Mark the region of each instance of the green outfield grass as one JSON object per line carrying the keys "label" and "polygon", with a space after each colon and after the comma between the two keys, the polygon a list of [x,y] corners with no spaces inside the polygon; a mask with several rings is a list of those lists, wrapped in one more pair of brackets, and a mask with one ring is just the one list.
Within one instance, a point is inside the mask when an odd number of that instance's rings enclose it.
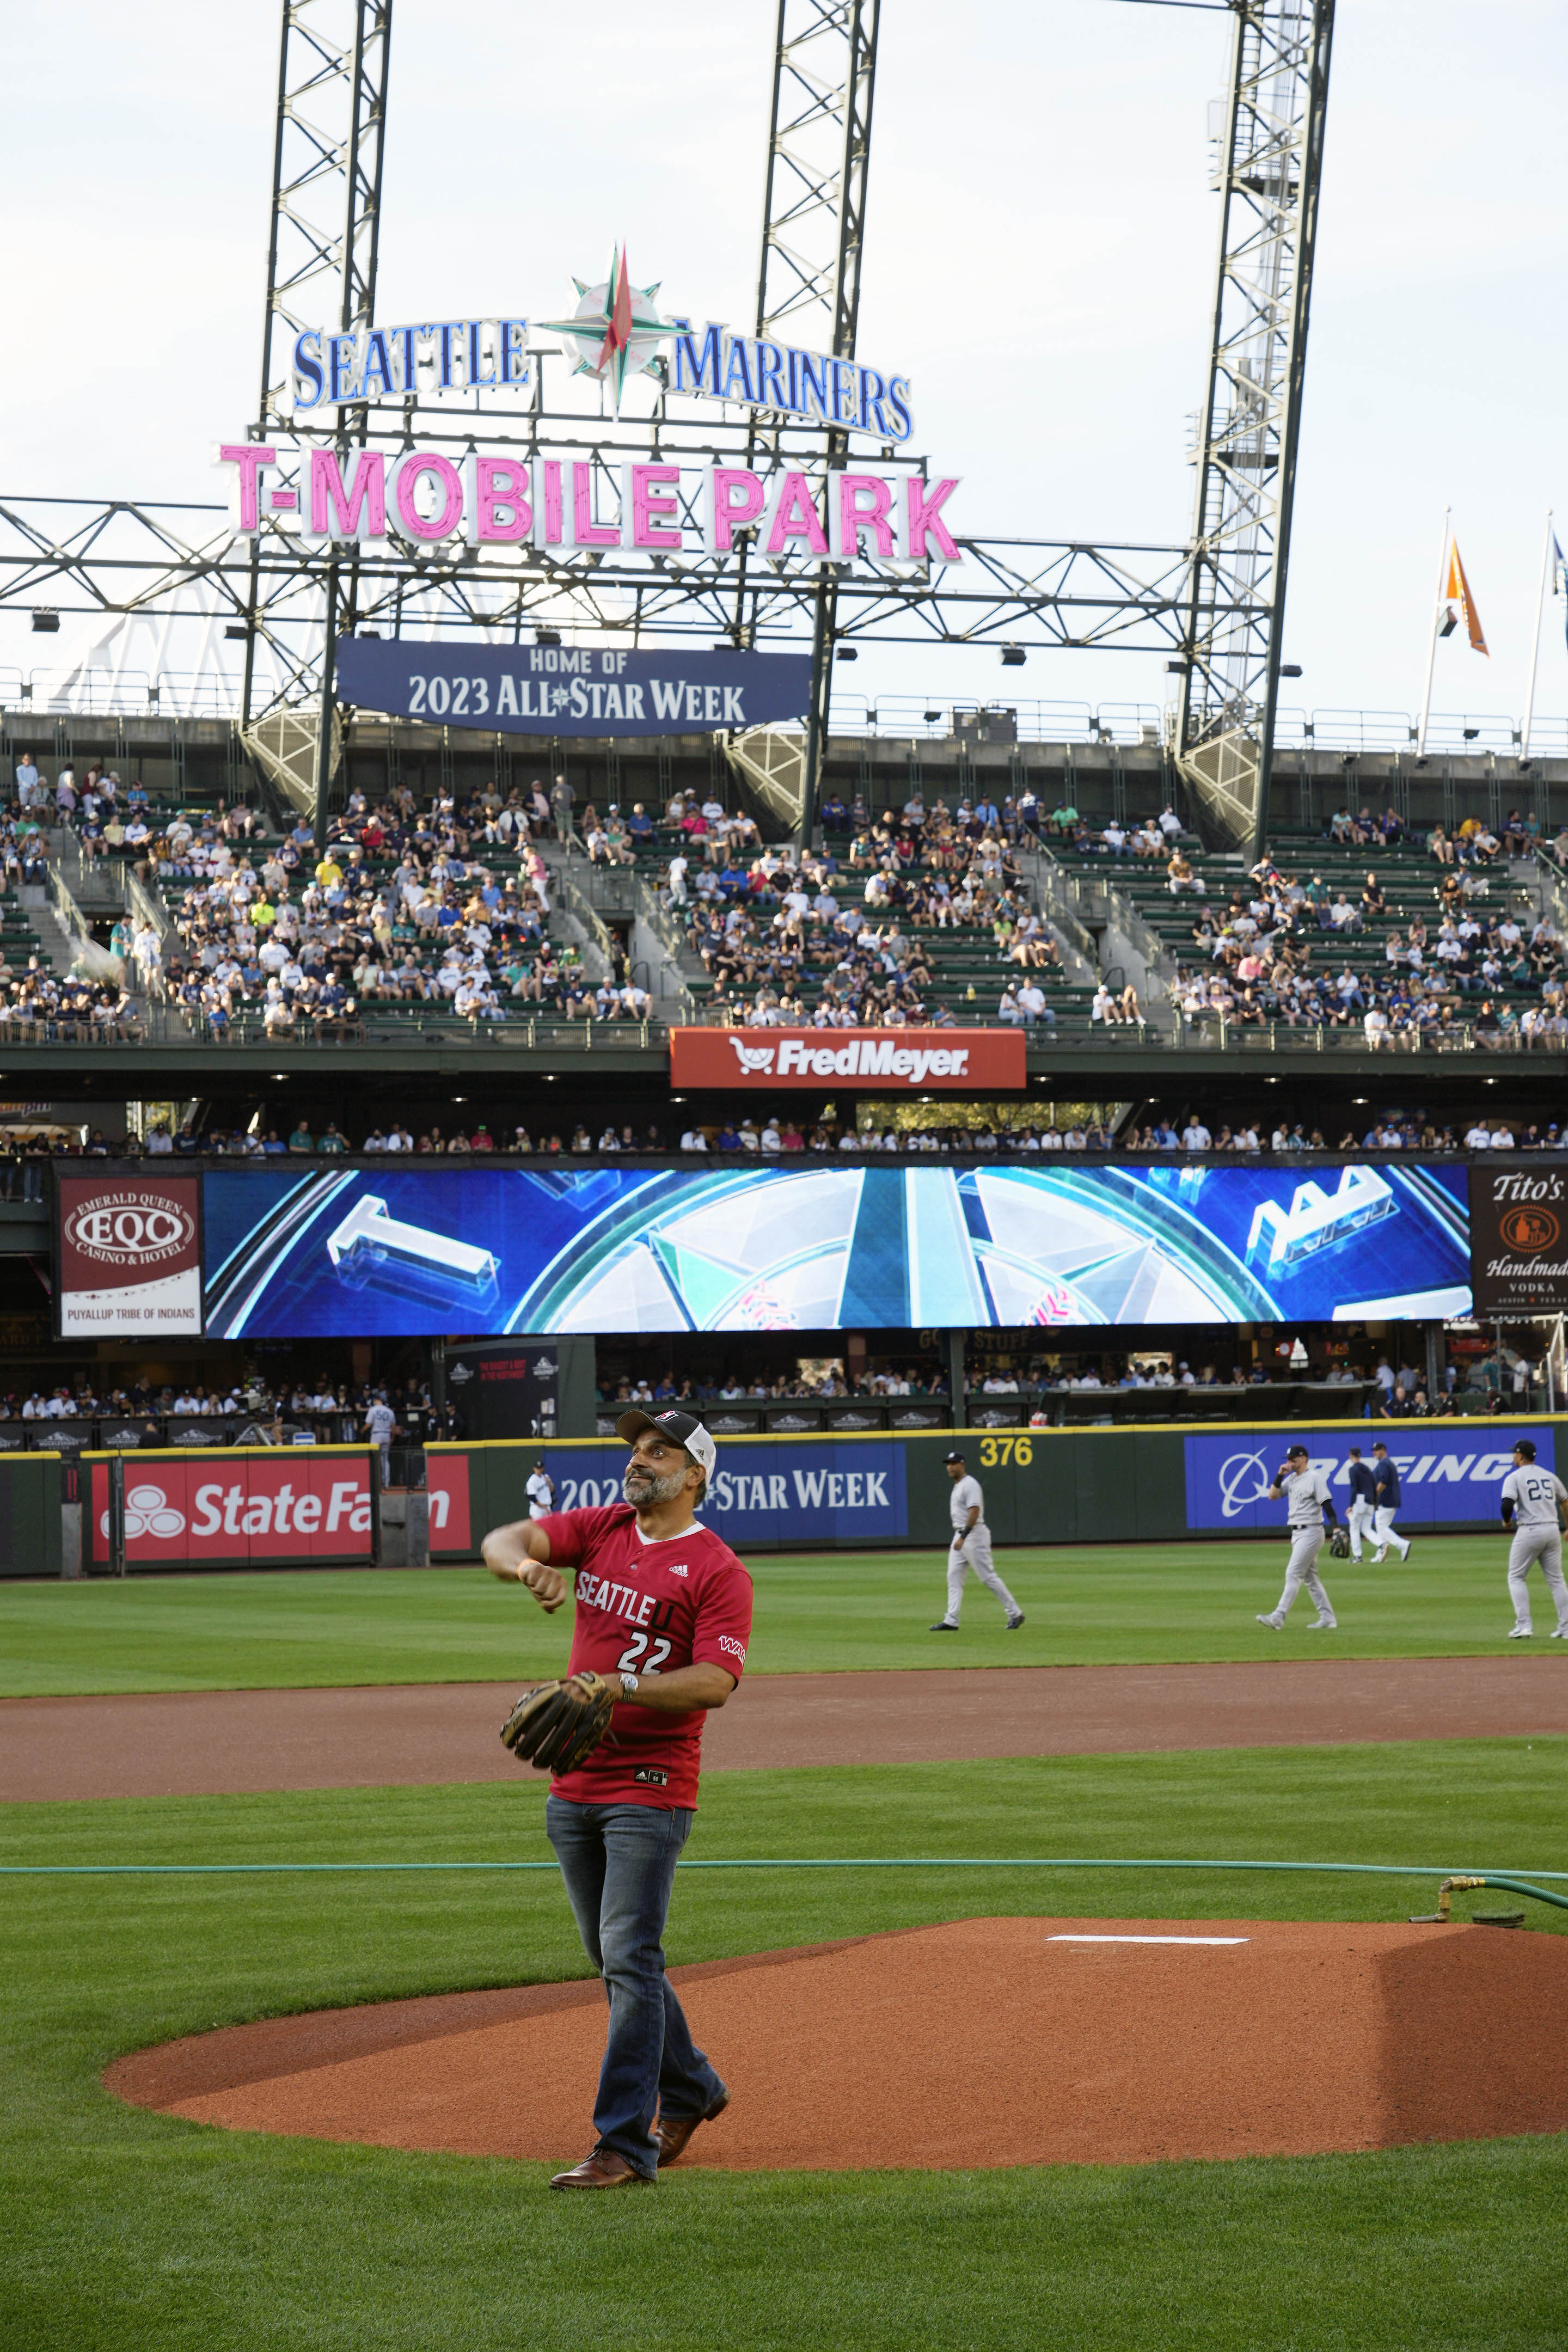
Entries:
{"label": "green outfield grass", "polygon": [[[1409,1568],[1321,1560],[1341,1622],[1337,1634],[1310,1633],[1310,1607],[1302,1600],[1282,1636],[1258,1626],[1255,1613],[1276,1604],[1287,1551],[1283,1541],[1014,1549],[996,1557],[1027,1616],[1024,1629],[1008,1635],[994,1597],[970,1580],[960,1636],[933,1636],[927,1629],[946,1608],[942,1550],[760,1556],[753,1564],[757,1605],[750,1671],[770,1673],[931,1666],[1246,1659],[1323,1653],[1365,1657],[1465,1654],[1507,1649],[1506,1541],[1479,1536],[1418,1539]],[[285,1572],[0,1585],[0,1692],[5,1695],[520,1679],[561,1671],[570,1642],[570,1609],[546,1620],[528,1598],[476,1569]],[[1537,1577],[1536,1620],[1542,1647],[1553,1619]]]}
{"label": "green outfield grass", "polygon": [[[606,2200],[551,2198],[543,2168],[227,2134],[121,2107],[99,2087],[110,2057],[170,2035],[312,2006],[584,1973],[558,1881],[537,1877],[0,1880],[1,2177],[5,2202],[0,2336],[8,2352],[510,2352],[626,2344],[701,2352],[1400,2352],[1433,2337],[1468,2352],[1557,2352],[1568,2329],[1561,2248],[1568,2139],[1527,2139],[1336,2158],[917,2175],[671,2175],[648,2195]],[[692,1853],[1180,1854],[1562,1866],[1563,1741],[1511,1740],[723,1775],[710,1783]],[[1431,1882],[990,1872],[932,1875],[841,1873],[679,1878],[668,1946],[678,1962],[970,1915],[1053,1912],[1089,1916],[1398,1917],[1430,1902]],[[57,1861],[543,1855],[541,1790],[524,1784],[16,1807],[0,1819],[0,1860]]]}

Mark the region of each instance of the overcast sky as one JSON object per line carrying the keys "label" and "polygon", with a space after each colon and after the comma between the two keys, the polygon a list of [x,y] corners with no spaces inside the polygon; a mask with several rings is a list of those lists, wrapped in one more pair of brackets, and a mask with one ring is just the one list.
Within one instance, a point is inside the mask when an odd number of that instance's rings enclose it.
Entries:
{"label": "overcast sky", "polygon": [[[1057,538],[1182,541],[1192,523],[1187,421],[1202,399],[1219,200],[1207,187],[1206,108],[1226,79],[1228,17],[1108,0],[884,0],[859,349],[913,379],[919,442],[940,470],[961,474],[964,529]],[[1287,634],[1305,706],[1414,710],[1420,698],[1444,509],[1449,504],[1492,656],[1473,655],[1461,631],[1440,649],[1436,708],[1517,714],[1522,704],[1545,509],[1568,494],[1557,469],[1563,410],[1568,11],[1545,0],[1340,0]],[[202,500],[223,496],[207,447],[241,431],[255,410],[279,37],[277,0],[157,0],[41,9],[5,0],[12,357],[1,385],[6,491]],[[591,13],[495,0],[396,0],[378,312],[384,318],[558,312],[625,235],[637,282],[659,279],[666,308],[743,323],[753,301],[773,10],[768,0],[601,0]],[[1036,654],[1019,673],[980,653],[867,653],[852,683],[868,693],[1160,703],[1167,684],[1158,657]],[[1562,601],[1550,614],[1537,706],[1568,713]],[[31,663],[39,641],[5,636],[3,658]]]}

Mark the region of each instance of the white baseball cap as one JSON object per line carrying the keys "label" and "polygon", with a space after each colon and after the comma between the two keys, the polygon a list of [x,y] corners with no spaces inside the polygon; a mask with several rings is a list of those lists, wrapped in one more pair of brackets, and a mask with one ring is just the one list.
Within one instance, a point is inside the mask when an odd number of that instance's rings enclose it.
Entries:
{"label": "white baseball cap", "polygon": [[717,1456],[716,1441],[703,1424],[693,1416],[672,1409],[653,1416],[637,1409],[623,1413],[616,1422],[616,1433],[629,1444],[646,1429],[657,1429],[684,1448],[710,1478],[715,1474]]}

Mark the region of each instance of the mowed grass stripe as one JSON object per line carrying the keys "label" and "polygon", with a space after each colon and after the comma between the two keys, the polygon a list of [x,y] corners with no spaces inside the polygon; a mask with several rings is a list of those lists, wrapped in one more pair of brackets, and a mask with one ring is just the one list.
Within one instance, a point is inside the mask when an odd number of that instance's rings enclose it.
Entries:
{"label": "mowed grass stripe", "polygon": [[[756,2352],[1096,2347],[1200,2352],[1406,2352],[1416,2312],[1438,2311],[1447,2343],[1555,2352],[1568,2321],[1559,2254],[1568,2143],[1535,2139],[1342,2158],[934,2176],[672,2176],[647,2197],[551,2199],[543,2168],[224,2134],[120,2106],[98,2084],[111,2056],[182,2032],[341,2002],[585,1973],[559,1884],[523,1879],[12,1882],[0,1915],[0,1964],[6,1990],[0,2155],[7,2208],[0,2338],[16,2350],[361,2352],[615,2341]],[[1153,1852],[1561,1863],[1563,1741],[1518,1740],[729,1774],[710,1783],[692,1852]],[[982,1913],[1379,1918],[1420,1906],[1377,1882],[1035,1874],[991,1872],[917,1884],[902,1874],[690,1876],[678,1882],[668,1947],[676,1963]],[[6,1860],[542,1853],[542,1791],[519,1784],[18,1807],[3,1821]]]}
{"label": "mowed grass stripe", "polygon": [[[548,1620],[516,1587],[502,1587],[479,1569],[283,1572],[0,1585],[0,1696],[525,1680],[562,1671],[570,1647],[571,1608]],[[927,1630],[946,1606],[942,1549],[756,1557],[756,1618],[748,1672],[772,1674],[938,1666],[1247,1660],[1321,1654],[1303,1602],[1282,1636],[1254,1622],[1277,1601],[1287,1552],[1283,1541],[1011,1549],[997,1559],[1027,1618],[1011,1635],[992,1596],[971,1581],[959,1636],[934,1636]],[[1464,1537],[1417,1539],[1410,1567],[1321,1560],[1341,1621],[1331,1654],[1368,1658],[1497,1654],[1507,1650],[1512,1614],[1506,1591],[1506,1539]],[[1552,1621],[1544,1591],[1536,1596],[1542,1648]]]}

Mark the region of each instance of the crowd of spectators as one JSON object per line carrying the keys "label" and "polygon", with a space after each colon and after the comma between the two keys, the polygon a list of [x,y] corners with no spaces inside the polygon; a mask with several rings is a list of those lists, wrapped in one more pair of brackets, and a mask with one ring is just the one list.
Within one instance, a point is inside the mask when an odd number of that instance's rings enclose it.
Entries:
{"label": "crowd of spectators", "polygon": [[1232,1123],[1198,1108],[1132,1122],[1119,1131],[1092,1117],[1049,1123],[904,1126],[810,1119],[785,1108],[690,1120],[677,1132],[656,1122],[573,1122],[533,1128],[478,1119],[470,1125],[406,1124],[395,1118],[353,1139],[332,1118],[317,1128],[304,1118],[285,1128],[152,1127],[145,1139],[110,1142],[98,1130],[83,1144],[6,1146],[0,1129],[0,1187],[16,1171],[67,1151],[112,1157],[208,1156],[252,1160],[345,1155],[601,1157],[617,1154],[779,1157],[816,1154],[1033,1158],[1040,1155],[1125,1153],[1142,1157],[1420,1151],[1568,1150],[1568,1123],[1526,1121],[1487,1112],[1440,1126],[1422,1112],[1380,1111],[1364,1126],[1336,1118],[1327,1129],[1299,1119],[1239,1117]]}
{"label": "crowd of spectators", "polygon": [[1060,948],[1032,903],[1016,857],[1021,822],[1010,803],[1011,832],[991,802],[926,804],[919,793],[869,822],[860,803],[852,813],[832,801],[824,814],[830,844],[837,831],[828,815],[844,818],[851,835],[843,853],[767,848],[747,860],[731,841],[698,863],[697,851],[710,834],[680,847],[667,867],[666,896],[686,923],[686,941],[715,984],[708,1015],[715,1024],[748,1026],[880,1027],[952,1026],[954,1012],[935,994],[934,934],[978,929],[990,933],[989,953],[1006,975],[995,1017],[1014,1026],[1055,1023],[1040,978],[1060,971]]}
{"label": "crowd of spectators", "polygon": [[[474,1022],[502,1020],[513,1000],[574,1007],[587,987],[575,961],[546,943],[549,902],[543,857],[528,841],[520,793],[515,813],[493,793],[462,807],[447,793],[424,813],[405,787],[374,808],[355,791],[319,859],[303,820],[281,842],[268,845],[259,866],[236,856],[210,818],[193,830],[183,818],[170,831],[174,861],[156,875],[167,898],[175,878],[187,886],[174,900],[180,949],[164,972],[165,992],[210,1034],[221,1037],[242,1007],[258,1012],[268,1037],[339,1031],[363,1022],[364,1008],[379,1003],[427,1003]],[[500,837],[501,814],[510,818],[504,836],[520,861],[500,879],[484,865],[478,842]]]}
{"label": "crowd of spectators", "polygon": [[659,1156],[671,1149],[689,1155],[786,1156],[803,1152],[895,1153],[921,1155],[1108,1152],[1112,1147],[1111,1132],[1100,1124],[906,1128],[802,1120],[788,1110],[690,1122],[670,1146],[660,1125],[608,1122],[597,1130],[581,1122],[554,1129],[475,1122],[472,1127],[406,1126],[398,1118],[374,1127],[356,1143],[331,1118],[318,1132],[303,1118],[291,1129],[262,1128],[258,1120],[247,1129],[153,1127],[142,1143],[132,1136],[122,1145],[109,1146],[97,1137],[88,1149],[129,1156],[217,1156],[258,1160],[289,1156],[495,1155],[544,1157],[633,1153]]}
{"label": "crowd of spectators", "polygon": [[[1234,1124],[1189,1109],[1173,1121],[1163,1118],[1129,1126],[1117,1139],[1117,1149],[1142,1154],[1180,1153],[1189,1158],[1215,1153],[1278,1154],[1326,1150],[1343,1152],[1416,1150],[1431,1153],[1501,1150],[1568,1150],[1568,1132],[1555,1120],[1543,1125],[1479,1113],[1467,1125],[1462,1121],[1439,1127],[1423,1114],[1394,1111],[1378,1115],[1364,1129],[1332,1120],[1330,1134],[1303,1121],[1240,1116]],[[1337,1140],[1330,1140],[1333,1127],[1341,1129]]]}
{"label": "crowd of spectators", "polygon": [[627,1378],[595,1390],[601,1406],[700,1407],[721,1402],[763,1402],[804,1400],[846,1401],[948,1394],[946,1372],[915,1364],[880,1367],[860,1374],[848,1373],[839,1361],[771,1374],[727,1370],[710,1379],[700,1376],[678,1378],[670,1371],[651,1381],[647,1377]]}
{"label": "crowd of spectators", "polygon": [[[549,874],[539,843],[552,829],[578,843],[568,784],[440,794],[424,810],[405,786],[374,803],[356,790],[335,820],[322,857],[302,819],[284,837],[250,845],[260,824],[250,809],[223,807],[153,817],[143,789],[91,768],[79,793],[68,768],[49,788],[26,759],[17,766],[26,824],[48,814],[75,832],[84,858],[115,854],[172,912],[172,930],[130,917],[116,924],[110,947],[139,990],[177,1006],[208,1035],[221,1040],[243,1013],[256,1016],[266,1036],[359,1034],[367,1011],[387,1004],[426,1004],[477,1024],[521,1013],[610,1020],[646,1019],[649,997],[618,957],[614,970],[595,981],[574,945],[551,937]],[[112,1003],[102,994],[48,1009],[51,1036],[100,1032],[111,1019],[123,1034],[132,1015],[121,991]],[[607,830],[590,805],[581,813],[582,843],[595,861],[629,854],[630,830],[612,810]],[[25,1019],[45,985],[30,977]]]}
{"label": "crowd of spectators", "polygon": [[86,1377],[57,1383],[48,1392],[36,1387],[24,1400],[19,1393],[0,1394],[0,1421],[66,1421],[120,1418],[152,1423],[216,1419],[249,1421],[260,1435],[280,1443],[304,1431],[323,1443],[356,1443],[384,1425],[381,1408],[389,1408],[400,1433],[427,1434],[432,1408],[427,1385],[411,1377],[398,1388],[381,1383],[334,1381],[322,1370],[312,1375],[272,1383],[258,1371],[210,1387],[200,1381],[157,1383],[144,1373],[129,1387],[115,1384],[96,1391]]}
{"label": "crowd of spectators", "polygon": [[[1173,1002],[1184,1022],[1219,1015],[1235,1024],[1360,1030],[1372,1048],[1439,1044],[1468,1016],[1478,1044],[1498,1049],[1515,1043],[1558,1045],[1568,1037],[1568,978],[1563,935],[1548,914],[1522,920],[1507,908],[1491,912],[1469,898],[1470,871],[1443,874],[1431,925],[1421,913],[1391,926],[1388,898],[1375,871],[1369,872],[1359,892],[1315,875],[1306,884],[1265,859],[1223,908],[1205,902],[1191,930],[1197,962],[1180,964],[1169,985]],[[1383,939],[1375,963],[1356,950],[1356,941],[1373,926]],[[1505,992],[1525,989],[1539,992],[1521,1016]]]}

